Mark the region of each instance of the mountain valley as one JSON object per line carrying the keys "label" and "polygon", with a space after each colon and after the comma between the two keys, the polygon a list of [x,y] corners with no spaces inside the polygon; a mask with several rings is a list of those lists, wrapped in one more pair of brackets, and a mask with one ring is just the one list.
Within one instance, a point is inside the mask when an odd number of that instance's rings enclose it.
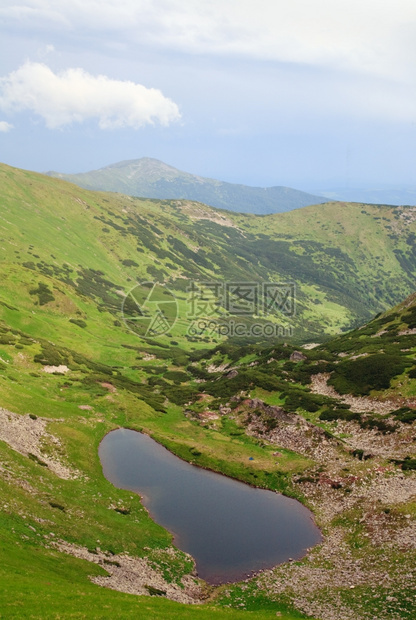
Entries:
{"label": "mountain valley", "polygon": [[[0,172],[1,205],[0,382],[0,543],[2,554],[0,588],[4,618],[134,618],[259,618],[347,620],[409,620],[415,616],[416,422],[416,208],[332,202],[264,216],[215,209],[187,199],[164,200],[85,190],[65,181],[1,165]],[[184,460],[258,487],[284,493],[311,508],[324,539],[301,560],[291,561],[238,583],[210,586],[198,578],[192,558],[172,545],[172,535],[152,520],[135,493],[115,488],[103,476],[97,449],[107,432],[120,427],[145,432]],[[155,290],[158,323],[147,320]],[[280,296],[270,305],[266,285],[273,285]],[[236,323],[244,327],[243,334],[234,332]]]}

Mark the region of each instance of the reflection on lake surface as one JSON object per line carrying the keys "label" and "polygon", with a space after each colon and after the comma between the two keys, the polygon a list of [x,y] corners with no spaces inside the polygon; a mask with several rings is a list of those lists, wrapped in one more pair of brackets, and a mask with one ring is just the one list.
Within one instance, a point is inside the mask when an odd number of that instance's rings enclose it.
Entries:
{"label": "reflection on lake surface", "polygon": [[100,444],[99,453],[105,477],[117,487],[137,492],[142,496],[143,502],[153,519],[173,534],[175,545],[194,557],[199,577],[211,583],[219,583],[240,580],[253,571],[271,567],[292,558],[299,558],[305,554],[307,549],[321,541],[321,533],[313,521],[311,512],[297,501],[274,492],[256,488],[184,462],[145,434],[125,429],[118,429],[108,434]]}

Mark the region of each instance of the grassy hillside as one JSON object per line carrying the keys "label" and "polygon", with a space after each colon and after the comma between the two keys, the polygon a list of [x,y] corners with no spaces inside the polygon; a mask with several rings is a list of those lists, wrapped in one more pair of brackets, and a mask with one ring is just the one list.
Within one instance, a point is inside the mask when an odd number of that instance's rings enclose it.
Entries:
{"label": "grassy hillside", "polygon": [[[265,347],[253,345],[241,347],[226,342],[204,355],[195,355],[196,365],[192,372],[203,380],[198,386],[202,394],[188,405],[188,417],[205,429],[231,428],[234,436],[247,436],[277,447],[276,460],[282,462],[288,449],[313,461],[304,470],[290,476],[295,488],[314,511],[325,535],[324,544],[310,553],[308,561],[277,568],[254,581],[253,586],[285,594],[294,590],[303,610],[323,618],[343,618],[412,619],[415,612],[416,460],[416,293],[403,302],[360,328],[312,349],[302,348],[295,351],[285,345]],[[220,412],[216,419],[208,412]],[[242,592],[238,586],[229,592]]]}
{"label": "grassy hillside", "polygon": [[[194,202],[143,200],[84,190],[59,180],[2,166],[0,172],[1,201],[0,388],[0,545],[1,553],[0,618],[207,617],[288,618],[413,618],[415,610],[411,598],[414,563],[411,528],[415,514],[414,435],[415,365],[414,302],[412,298],[362,328],[313,349],[300,349],[295,340],[317,339],[386,308],[390,301],[411,290],[414,267],[414,210],[337,204],[314,208],[264,218],[219,212]],[[170,535],[151,520],[135,495],[115,488],[103,478],[97,450],[103,435],[119,426],[145,431],[183,458],[244,481],[291,495],[312,507],[326,541],[305,559],[276,569],[245,583],[212,589],[195,577],[191,558],[172,547]],[[228,341],[214,330],[190,335],[186,286],[192,281],[297,281],[297,315],[245,316],[246,325],[294,321],[295,338],[246,342]],[[126,292],[142,279],[166,282],[178,298],[179,317],[170,334],[144,339],[123,320],[121,308]],[[220,325],[236,319],[221,305]],[[393,610],[396,594],[404,611]],[[134,305],[128,307],[129,319],[135,318]],[[361,359],[369,371],[363,376]]]}
{"label": "grassy hillside", "polygon": [[[92,316],[86,330],[93,335],[95,328],[107,339],[106,329],[114,330],[114,321],[119,320],[122,296],[140,280],[163,281],[174,291],[179,304],[179,319],[171,333],[174,339],[183,339],[189,328],[189,295],[186,291],[190,281],[255,283],[296,283],[296,304],[294,317],[278,311],[264,316],[260,289],[258,315],[244,315],[243,322],[270,322],[292,328],[294,341],[321,339],[359,323],[404,298],[412,291],[416,266],[414,236],[416,228],[414,209],[335,203],[264,217],[219,212],[197,203],[138,199],[109,194],[89,192],[51,178],[2,166],[1,173],[3,228],[1,253],[4,301],[31,311],[37,297],[29,292],[41,283],[49,288],[54,299],[38,306],[31,319],[39,324],[52,313],[66,328],[69,342],[76,340],[80,330],[67,320]],[[225,321],[231,317],[221,298],[215,318]],[[101,311],[98,322],[95,309]]]}
{"label": "grassy hillside", "polygon": [[64,174],[49,171],[49,175],[67,180],[87,189],[117,192],[134,196],[142,196],[161,199],[183,199],[205,203],[213,207],[239,212],[261,214],[278,213],[300,208],[309,205],[325,202],[323,197],[282,186],[263,188],[228,183],[195,175],[178,170],[158,160],[149,157],[136,160],[123,161],[98,170],[76,174]]}
{"label": "grassy hillside", "polygon": [[[272,392],[274,401],[269,404],[284,404],[285,410],[293,413],[301,409],[307,415],[318,411],[322,412],[321,421],[343,420],[367,421],[367,427],[377,428],[376,420],[393,425],[396,420],[410,425],[416,420],[416,306],[416,292],[401,303],[384,313],[380,313],[367,324],[318,346],[301,348],[296,352],[286,344],[240,346],[230,342],[222,343],[210,351],[196,352],[191,355],[195,362],[192,372],[204,379],[198,388],[217,399],[221,406],[244,390],[257,389]],[[376,411],[379,404],[385,405],[381,416],[374,413],[368,414],[362,420],[358,414],[352,415],[349,406],[338,407],[337,400],[341,401],[347,397],[358,407],[360,401],[373,403]],[[312,389],[313,378],[326,374],[330,388],[327,395]],[[235,377],[227,378],[228,368],[238,369]],[[221,373],[206,372],[206,367],[221,368]],[[407,400],[411,402],[409,407],[400,406]]]}

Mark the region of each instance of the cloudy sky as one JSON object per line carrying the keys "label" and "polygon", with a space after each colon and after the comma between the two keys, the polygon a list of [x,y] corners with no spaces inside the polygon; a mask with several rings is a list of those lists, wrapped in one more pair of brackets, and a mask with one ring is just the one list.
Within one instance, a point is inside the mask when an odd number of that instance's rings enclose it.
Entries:
{"label": "cloudy sky", "polygon": [[264,186],[283,185],[312,190],[334,187],[416,186],[416,3],[412,0],[135,0],[1,0],[0,13],[0,162],[37,171],[83,172],[123,160],[152,156],[183,170],[228,181]]}

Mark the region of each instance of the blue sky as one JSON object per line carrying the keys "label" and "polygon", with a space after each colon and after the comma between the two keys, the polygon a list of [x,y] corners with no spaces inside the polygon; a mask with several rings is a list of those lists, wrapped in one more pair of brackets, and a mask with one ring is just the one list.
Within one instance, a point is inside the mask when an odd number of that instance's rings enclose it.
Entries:
{"label": "blue sky", "polygon": [[412,0],[211,0],[27,0],[18,2],[2,0],[0,11],[0,162],[37,171],[83,172],[123,160],[150,156],[186,171],[223,180],[260,186],[283,185],[312,190],[334,186],[351,187],[416,186],[416,3]]}

